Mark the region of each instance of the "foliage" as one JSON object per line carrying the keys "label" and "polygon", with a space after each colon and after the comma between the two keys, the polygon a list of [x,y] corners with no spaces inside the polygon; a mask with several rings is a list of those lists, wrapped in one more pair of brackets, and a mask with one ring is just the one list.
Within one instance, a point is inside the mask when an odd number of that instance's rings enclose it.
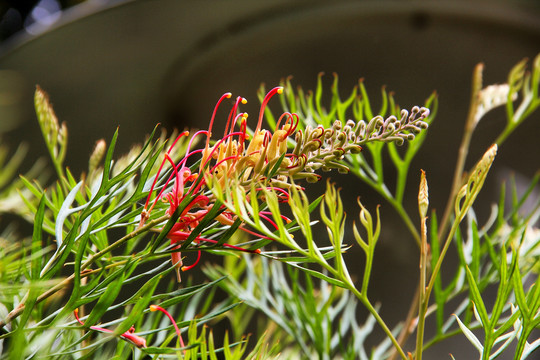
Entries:
{"label": "foliage", "polygon": [[[383,89],[380,111],[373,111],[363,81],[342,101],[335,76],[329,98],[324,94],[321,77],[315,92],[295,91],[288,78],[281,86],[260,93],[261,107],[255,128],[247,127],[248,114],[239,110],[246,100],[238,96],[232,105],[223,138],[212,139],[212,129],[218,107],[233,95],[226,93],[219,99],[207,130],[166,135],[154,130],[145,142],[120,158],[115,157],[116,131],[109,143],[99,139],[89,161],[88,171],[77,179],[63,163],[67,149],[67,125],[59,124],[46,94],[38,87],[34,98],[37,116],[57,178],[52,182],[42,175],[41,162],[19,179],[13,177],[25,152],[21,147],[6,164],[7,148],[0,148],[0,212],[31,222],[34,231],[30,239],[19,236],[12,225],[5,228],[0,237],[0,350],[1,358],[152,358],[215,359],[266,358],[421,359],[425,348],[462,333],[478,351],[481,359],[492,359],[504,351],[513,351],[515,359],[526,359],[540,344],[533,331],[540,326],[540,288],[538,284],[539,230],[534,226],[540,215],[540,201],[525,215],[519,210],[531,196],[540,176],[534,178],[527,192],[520,199],[514,194],[510,212],[505,212],[505,187],[488,223],[480,227],[473,207],[499,149],[509,135],[539,106],[540,56],[536,57],[529,74],[523,61],[511,70],[507,84],[482,87],[482,65],[475,69],[470,109],[446,208],[441,217],[429,208],[428,180],[431,169],[421,173],[418,195],[419,222],[405,208],[406,186],[413,158],[420,151],[436,112],[438,99],[433,93],[423,105],[401,110],[391,94]],[[348,224],[339,188],[329,181],[324,195],[310,201],[304,186],[321,178],[319,171],[350,173],[379,193],[401,218],[420,253],[417,296],[411,300],[410,315],[398,326],[386,324],[369,294],[376,248],[384,223],[378,208],[369,210],[358,200],[359,216],[346,237]],[[493,108],[505,105],[508,121],[502,133],[468,173],[464,166],[475,125]],[[204,253],[224,258],[221,265],[206,260],[204,270],[209,280],[180,278],[182,273],[193,269]],[[354,245],[364,252],[364,272],[358,276],[350,273],[345,252]],[[456,248],[460,262],[453,274],[440,275],[449,247]],[[383,163],[390,160],[397,174],[394,190],[388,185]],[[216,346],[213,329],[226,318],[231,331],[219,336],[223,343]],[[280,99],[284,112],[277,118],[267,106],[274,95]],[[245,335],[255,321],[263,328],[251,340]],[[491,288],[497,289],[493,306],[485,293]],[[197,256],[192,265],[185,266],[186,254]],[[369,314],[363,321],[357,321],[360,307]],[[435,333],[425,333],[426,322],[434,323]],[[218,301],[217,291],[225,291],[227,300]],[[385,334],[383,341],[372,335],[377,329]],[[412,348],[407,338],[416,335]],[[265,118],[271,129],[262,128]],[[313,230],[317,224],[327,232]]]}

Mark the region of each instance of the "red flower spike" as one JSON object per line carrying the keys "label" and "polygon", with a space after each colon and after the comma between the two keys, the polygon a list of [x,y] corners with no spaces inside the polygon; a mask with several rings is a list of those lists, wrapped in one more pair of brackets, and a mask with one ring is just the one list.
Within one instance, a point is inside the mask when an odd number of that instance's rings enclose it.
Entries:
{"label": "red flower spike", "polygon": [[201,170],[213,159],[217,158],[219,162],[221,156],[225,153],[226,144],[228,144],[230,138],[237,135],[240,136],[244,135],[240,132],[231,132],[221,139],[211,148],[210,152],[207,150],[203,152],[203,156],[201,160]]}
{"label": "red flower spike", "polygon": [[247,119],[248,115],[247,113],[243,113],[243,115],[241,119],[240,120],[240,133],[241,133],[239,142],[238,155],[239,157],[242,153],[243,155],[244,143],[247,138]]}
{"label": "red flower spike", "polygon": [[218,168],[223,164],[226,164],[228,161],[237,159],[237,156],[235,155],[227,157],[226,157],[220,160],[211,168],[210,173],[213,174],[218,174],[222,175],[219,170]]}
{"label": "red flower spike", "polygon": [[193,144],[197,136],[203,134],[207,137],[209,136],[209,132],[206,130],[199,130],[193,135],[188,144],[186,155],[182,161],[179,164],[185,163],[189,157],[193,154],[197,153],[201,153],[205,150],[203,149],[199,149],[195,150],[192,152],[190,151]]}
{"label": "red flower spike", "polygon": [[174,326],[180,343],[181,347],[185,347],[184,341],[183,341],[180,330],[177,325],[176,322],[170,313],[163,308],[159,306],[155,305],[150,305],[150,311],[154,312],[155,311],[160,311],[166,315],[170,320]]}
{"label": "red flower spike", "polygon": [[[168,214],[171,215],[177,207],[179,203],[179,195],[178,197],[180,179],[179,178],[179,172],[176,165],[169,155],[165,153],[165,160],[168,160],[173,168],[173,172],[168,179],[165,184],[162,190],[160,191],[150,209],[150,212],[155,205],[158,199],[162,197],[163,192],[172,178],[175,177],[175,185],[171,194],[167,194],[166,197],[171,204],[170,212],[171,208],[175,208]],[[180,197],[183,195],[183,188],[181,189],[182,193]]]}
{"label": "red flower spike", "polygon": [[295,132],[299,123],[300,122],[299,117],[296,113],[292,113],[291,123],[291,127],[290,127],[288,132],[287,135],[288,136]]}
{"label": "red flower spike", "polygon": [[288,121],[292,122],[292,114],[288,112],[284,112],[279,118],[276,124],[276,130],[280,128],[279,127],[283,118],[286,117],[287,117],[287,120],[285,122],[285,123],[282,128],[290,122]]}
{"label": "red flower spike", "polygon": [[[129,330],[122,334],[120,337],[132,343],[139,348],[147,348],[146,340],[143,338],[134,334],[135,328],[132,326]],[[95,326],[88,327],[93,330],[108,333],[114,333],[113,331],[108,329]],[[80,319],[78,315],[78,308],[74,310],[74,315],[77,321],[83,326],[85,325]]]}
{"label": "red flower spike", "polygon": [[[190,135],[188,131],[184,131],[177,137],[166,153],[164,159],[161,164],[155,177],[149,192],[143,209],[141,213],[141,217],[139,225],[139,228],[144,225],[157,201],[160,197],[163,191],[163,190],[159,193],[151,207],[148,209],[149,203],[160,174],[166,162],[169,161],[172,165],[175,170],[173,174],[169,178],[166,183],[167,184],[172,178],[176,172],[177,167],[181,164],[185,162],[186,156],[178,166],[176,166],[169,155],[174,147],[181,137]],[[189,143],[191,147],[191,144],[194,138],[192,138]]]}

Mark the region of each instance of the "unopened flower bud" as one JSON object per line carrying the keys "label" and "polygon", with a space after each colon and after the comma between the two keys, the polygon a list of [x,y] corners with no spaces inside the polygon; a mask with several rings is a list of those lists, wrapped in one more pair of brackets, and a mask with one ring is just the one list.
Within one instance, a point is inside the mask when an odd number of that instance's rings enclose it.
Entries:
{"label": "unopened flower bud", "polygon": [[105,154],[106,150],[106,143],[104,139],[99,139],[96,143],[93,151],[90,157],[89,162],[89,173],[93,172],[99,165]]}
{"label": "unopened flower bud", "polygon": [[425,173],[422,169],[421,172],[421,177],[418,196],[418,202],[420,218],[423,219],[426,217],[427,211],[429,204],[428,186],[426,178]]}

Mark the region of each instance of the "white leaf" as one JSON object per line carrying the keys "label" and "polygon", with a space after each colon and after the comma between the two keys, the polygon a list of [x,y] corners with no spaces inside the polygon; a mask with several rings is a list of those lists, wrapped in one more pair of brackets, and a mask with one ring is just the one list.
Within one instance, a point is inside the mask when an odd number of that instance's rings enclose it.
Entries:
{"label": "white leaf", "polygon": [[520,359],[521,360],[526,359],[528,355],[529,355],[540,346],[540,337],[533,342],[531,343],[526,342],[524,350]]}
{"label": "white leaf", "polygon": [[76,209],[69,209],[75,199],[77,193],[82,185],[82,182],[78,182],[75,186],[69,193],[66,197],[59,211],[56,219],[55,228],[55,233],[58,250],[60,248],[63,242],[63,225],[66,218]]}
{"label": "white leaf", "polygon": [[479,340],[472,332],[472,331],[467,328],[461,321],[458,316],[454,314],[458,323],[459,327],[460,327],[464,334],[472,344],[476,347],[480,354],[481,355],[482,354],[484,349],[483,346]]}
{"label": "white leaf", "polygon": [[516,336],[518,331],[514,330],[502,335],[495,340],[493,344],[496,344],[504,340],[506,340],[494,353],[490,355],[489,359],[495,359],[502,351],[506,349]]}

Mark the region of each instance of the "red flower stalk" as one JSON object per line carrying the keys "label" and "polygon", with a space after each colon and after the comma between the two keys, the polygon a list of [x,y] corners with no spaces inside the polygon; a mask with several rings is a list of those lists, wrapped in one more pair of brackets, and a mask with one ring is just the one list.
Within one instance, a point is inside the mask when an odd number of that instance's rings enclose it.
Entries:
{"label": "red flower stalk", "polygon": [[154,312],[155,311],[160,311],[166,315],[170,320],[174,326],[179,340],[180,345],[183,349],[185,346],[180,330],[177,325],[176,322],[172,316],[168,311],[161,307],[156,305],[150,305],[150,311]]}
{"label": "red flower stalk", "polygon": [[205,157],[206,153],[207,154],[209,143],[211,136],[211,132],[217,111],[218,108],[222,101],[227,98],[229,98],[233,95],[230,93],[224,93],[220,98],[216,104],[211,118],[208,130],[207,137],[204,150],[203,153],[203,157],[201,160],[200,170],[201,172],[206,164],[207,157],[206,159]]}
{"label": "red flower stalk", "polygon": [[[122,334],[120,337],[132,343],[139,348],[147,348],[146,340],[143,338],[134,334],[135,328],[132,326],[129,330]],[[100,327],[93,326],[88,327],[93,330],[112,334],[114,333],[112,330]],[[74,309],[74,315],[77,321],[83,326],[85,325],[80,319],[78,315],[78,309]]]}
{"label": "red flower stalk", "polygon": [[283,87],[279,86],[274,88],[268,92],[262,102],[259,114],[259,117],[256,129],[255,130],[255,134],[259,131],[262,125],[262,120],[264,116],[264,112],[267,105],[267,104],[271,98],[273,96],[277,93],[278,94],[282,94],[283,90]]}

